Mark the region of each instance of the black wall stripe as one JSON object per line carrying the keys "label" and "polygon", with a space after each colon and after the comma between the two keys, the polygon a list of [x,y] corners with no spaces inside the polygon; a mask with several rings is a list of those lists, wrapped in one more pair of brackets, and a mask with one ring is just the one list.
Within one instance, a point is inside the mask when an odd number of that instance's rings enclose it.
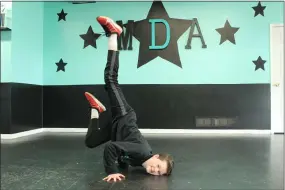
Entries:
{"label": "black wall stripe", "polygon": [[[139,128],[173,129],[254,129],[270,129],[270,84],[238,84],[236,85],[121,85],[127,100],[137,113]],[[67,127],[86,128],[90,117],[90,111],[84,96],[85,91],[91,92],[103,102],[108,108],[109,104],[108,98],[103,85],[87,86],[83,85],[81,86],[44,86],[44,127]],[[195,121],[197,117],[238,117],[237,122],[233,126],[219,127],[196,127]]]}
{"label": "black wall stripe", "polygon": [[42,86],[26,84],[10,83],[0,83],[0,90],[1,94],[0,103],[0,126],[1,134],[5,134],[16,133],[34,129],[42,128],[43,119],[42,114],[43,110],[42,103]]}
{"label": "black wall stripe", "polygon": [[[128,101],[135,110],[137,114],[139,128],[166,129],[270,129],[270,84],[236,84],[216,85],[211,84],[207,85],[120,85]],[[84,95],[84,91],[89,91],[104,103],[107,108],[109,107],[109,101],[103,85],[51,86],[41,86],[24,84],[6,83],[1,83],[0,88],[1,93],[0,106],[0,116],[1,134],[8,133],[14,133],[42,127],[49,128],[86,128],[88,124],[90,116],[90,110]],[[196,127],[196,117],[205,118],[217,118],[224,117],[237,119],[233,125],[219,127]],[[101,119],[106,121],[108,118],[106,113]]]}
{"label": "black wall stripe", "polygon": [[15,133],[34,129],[41,128],[42,127],[43,119],[43,105],[42,101],[43,93],[42,86],[26,84],[20,84],[14,83],[12,84],[11,93],[11,125],[12,123],[11,133]]}
{"label": "black wall stripe", "polygon": [[10,126],[11,122],[11,85],[8,83],[0,83],[0,126],[1,134],[8,134],[10,133],[11,125]]}

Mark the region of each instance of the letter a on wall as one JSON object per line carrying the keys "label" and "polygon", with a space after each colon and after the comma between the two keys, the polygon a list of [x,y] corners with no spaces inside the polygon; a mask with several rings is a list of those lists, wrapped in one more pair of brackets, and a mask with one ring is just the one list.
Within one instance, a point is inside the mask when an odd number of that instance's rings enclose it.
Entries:
{"label": "letter a on wall", "polygon": [[[187,46],[186,44],[185,49],[191,49],[191,45],[192,39],[193,37],[198,38],[200,38],[202,43],[202,48],[207,48],[207,44],[206,46],[204,38],[203,36],[199,25],[198,22],[197,18],[194,18],[192,22],[191,27],[189,34],[189,36],[187,42]],[[198,34],[194,34],[194,29],[196,25],[198,32]]]}

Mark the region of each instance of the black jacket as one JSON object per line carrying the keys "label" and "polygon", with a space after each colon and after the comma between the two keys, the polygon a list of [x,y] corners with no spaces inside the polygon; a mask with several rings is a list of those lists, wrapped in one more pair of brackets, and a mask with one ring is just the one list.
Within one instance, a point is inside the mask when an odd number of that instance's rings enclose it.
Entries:
{"label": "black jacket", "polygon": [[152,150],[146,139],[142,135],[137,126],[135,116],[129,114],[114,124],[113,128],[113,132],[116,133],[116,140],[109,142],[105,145],[104,154],[104,165],[106,173],[108,174],[120,173],[119,166],[118,162],[121,165],[142,166],[142,164],[152,156]]}

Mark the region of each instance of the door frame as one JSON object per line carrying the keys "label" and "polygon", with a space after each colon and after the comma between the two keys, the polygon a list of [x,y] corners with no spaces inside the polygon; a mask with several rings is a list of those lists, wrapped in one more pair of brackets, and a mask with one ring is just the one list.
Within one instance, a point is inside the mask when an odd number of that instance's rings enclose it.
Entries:
{"label": "door frame", "polygon": [[[273,43],[273,29],[276,27],[283,27],[283,36],[284,34],[284,24],[282,23],[273,23],[275,24],[270,24],[270,93],[273,84],[272,83],[271,76],[273,61],[272,55],[273,53],[272,49]],[[284,109],[285,97],[284,98],[285,94],[284,90],[285,88],[284,82],[285,75],[284,77],[285,71],[285,66],[283,66],[283,74],[282,72],[283,78],[282,76],[283,80],[284,81],[280,81],[280,85],[284,86],[283,87],[283,104],[281,104],[283,110],[283,114],[285,113]],[[285,130],[285,115],[282,117],[283,121],[283,133],[281,134],[284,134]],[[277,134],[280,132],[274,132],[272,129],[272,122],[270,122],[270,129],[272,133]],[[270,101],[271,103],[271,99],[270,97]],[[285,39],[284,37],[283,41]],[[272,107],[271,105],[270,107]],[[284,57],[284,54],[283,55]],[[270,94],[271,96],[271,93]]]}

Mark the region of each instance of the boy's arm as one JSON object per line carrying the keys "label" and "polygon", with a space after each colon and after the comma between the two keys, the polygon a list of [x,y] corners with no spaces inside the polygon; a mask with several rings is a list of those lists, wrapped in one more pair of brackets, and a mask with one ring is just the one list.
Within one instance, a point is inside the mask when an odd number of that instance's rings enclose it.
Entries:
{"label": "boy's arm", "polygon": [[116,163],[116,162],[123,152],[141,152],[142,150],[142,145],[137,143],[127,142],[115,141],[117,142],[110,142],[106,144],[104,151],[104,162],[105,170],[108,175],[111,174],[119,173],[120,172]]}
{"label": "boy's arm", "polygon": [[119,170],[117,166],[116,162],[118,159],[118,158],[122,153],[122,149],[118,146],[117,146],[115,142],[109,142],[111,143],[107,143],[104,150],[104,164],[105,170],[108,175],[113,174],[119,173]]}

